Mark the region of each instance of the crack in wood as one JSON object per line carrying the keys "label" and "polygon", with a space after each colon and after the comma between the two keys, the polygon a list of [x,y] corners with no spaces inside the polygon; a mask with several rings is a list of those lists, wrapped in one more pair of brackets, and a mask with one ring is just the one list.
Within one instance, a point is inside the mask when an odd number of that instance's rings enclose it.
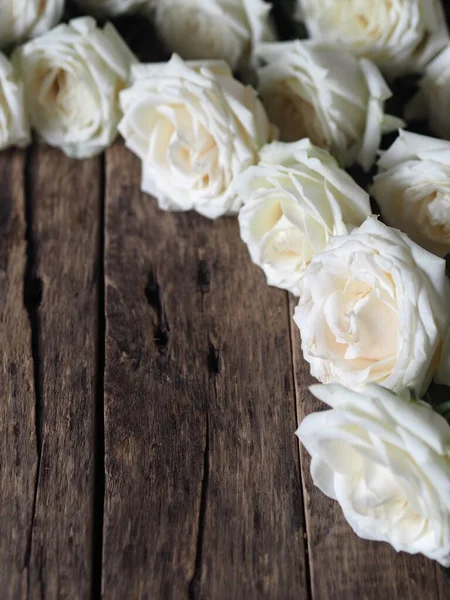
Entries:
{"label": "crack in wood", "polygon": [[155,311],[156,321],[154,328],[154,334],[153,339],[158,350],[161,354],[165,354],[168,348],[170,337],[170,328],[166,316],[163,304],[162,295],[156,271],[150,267],[148,275],[147,284],[144,291],[149,306]]}
{"label": "crack in wood", "polygon": [[206,260],[201,259],[198,264],[197,277],[197,284],[202,294],[206,294],[210,292],[211,276],[211,272],[208,264]]}
{"label": "crack in wood", "polygon": [[205,426],[205,444],[203,454],[203,474],[201,486],[201,492],[198,525],[196,549],[194,568],[194,572],[188,586],[188,596],[189,600],[196,600],[200,595],[201,578],[203,557],[203,550],[205,534],[206,510],[209,482],[210,471],[209,456],[210,451],[209,434],[209,417],[207,407],[205,417],[206,421]]}
{"label": "crack in wood", "polygon": [[30,597],[30,563],[33,540],[33,533],[36,511],[36,506],[41,470],[43,444],[42,435],[42,395],[40,355],[39,351],[40,341],[40,320],[39,309],[44,293],[42,280],[36,274],[37,265],[36,260],[36,252],[34,234],[34,217],[31,187],[31,172],[32,150],[27,155],[24,172],[25,209],[26,228],[25,232],[26,252],[26,260],[23,290],[23,302],[29,318],[31,333],[31,345],[33,365],[35,401],[35,428],[37,463],[36,477],[33,497],[31,521],[28,535],[25,562],[25,568],[27,572],[27,597]]}
{"label": "crack in wood", "polygon": [[220,350],[218,350],[209,338],[208,345],[208,355],[207,360],[209,373],[213,376],[220,374],[221,368],[222,359]]}
{"label": "crack in wood", "polygon": [[[201,486],[201,493],[199,513],[197,538],[194,573],[189,583],[188,590],[188,594],[189,600],[196,600],[200,595],[201,578],[203,559],[203,550],[205,534],[206,511],[210,472],[210,444],[209,440],[210,432],[208,406],[205,404],[205,444],[203,454],[203,474]],[[214,395],[218,398],[218,392],[217,377],[220,373],[221,369],[221,354],[209,337],[208,342],[208,352],[207,361],[209,374],[213,377],[213,385]]]}

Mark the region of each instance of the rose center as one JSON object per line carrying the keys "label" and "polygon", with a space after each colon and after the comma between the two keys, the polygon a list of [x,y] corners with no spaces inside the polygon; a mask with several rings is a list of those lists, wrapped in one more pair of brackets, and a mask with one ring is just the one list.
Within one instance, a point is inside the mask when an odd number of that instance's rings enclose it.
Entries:
{"label": "rose center", "polygon": [[440,192],[435,192],[428,198],[427,207],[427,217],[431,227],[440,229],[442,235],[448,235],[450,232],[450,197],[448,194]]}
{"label": "rose center", "polygon": [[[286,80],[275,85],[273,90],[264,95],[265,105],[270,118],[276,123],[280,130],[282,140],[286,142],[291,142],[306,138],[310,138],[312,143],[322,148],[329,148],[330,142],[319,121],[315,110],[312,104],[300,96],[291,86],[290,82]],[[293,81],[292,86],[298,85],[296,81]]]}
{"label": "rose center", "polygon": [[55,131],[57,129],[66,131],[72,130],[77,135],[83,130],[92,126],[98,116],[98,106],[88,83],[84,81],[82,75],[78,76],[64,69],[50,64],[35,71],[34,87],[38,99],[39,113],[34,116],[39,122],[42,129],[47,121]]}
{"label": "rose center", "polygon": [[[380,287],[371,287],[365,281],[351,281],[347,283],[342,292],[333,293],[326,302],[324,311],[328,326],[342,357],[346,359],[354,359],[374,362],[384,360],[397,355],[397,348],[398,314],[388,294]],[[384,327],[379,327],[382,322]]]}
{"label": "rose center", "polygon": [[[169,140],[168,149],[168,166],[169,170],[168,177],[184,187],[197,190],[207,190],[210,186],[221,182],[224,174],[219,164],[218,149],[214,138],[201,123],[194,123],[188,112],[185,108],[178,108],[174,107],[170,114],[169,122],[167,123]],[[222,191],[220,184],[217,193]]]}

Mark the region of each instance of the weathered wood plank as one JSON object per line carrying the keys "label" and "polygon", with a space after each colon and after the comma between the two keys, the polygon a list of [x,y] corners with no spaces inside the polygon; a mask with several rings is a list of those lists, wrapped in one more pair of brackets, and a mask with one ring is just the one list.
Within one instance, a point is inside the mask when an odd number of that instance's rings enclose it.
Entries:
{"label": "weathered wood plank", "polygon": [[444,574],[444,569],[439,566],[440,565],[435,564],[437,584],[439,593],[438,596],[439,600],[447,600],[450,595],[450,582],[448,578]]}
{"label": "weathered wood plank", "polygon": [[26,237],[25,202],[23,182],[24,162],[24,152],[12,151],[0,153],[0,383],[0,583],[1,597],[7,600],[15,600],[27,596],[27,572],[29,553],[29,535],[32,521],[37,464],[37,452],[35,422],[35,398],[30,324],[25,304],[24,290],[26,271]]}
{"label": "weathered wood plank", "polygon": [[[345,520],[338,503],[328,498],[313,485],[310,475],[310,457],[302,446],[300,450],[306,514],[307,536],[313,598],[317,600],[346,600],[350,598],[364,598],[364,600],[378,600],[383,597],[392,600],[416,599],[427,600],[448,598],[449,589],[437,564],[420,555],[412,556],[405,553],[397,553],[386,543],[369,542],[358,538],[353,532]],[[308,392],[308,388],[314,381],[310,374],[309,365],[302,359],[300,333],[292,320],[291,324],[297,400],[298,420],[315,411],[324,410],[325,406]],[[293,315],[296,303],[292,296],[290,313]]]}
{"label": "weathered wood plank", "polygon": [[139,193],[140,163],[118,143],[107,154],[106,221],[106,344],[105,399],[106,497],[104,522],[103,591],[106,598],[281,598],[304,597],[303,534],[299,473],[293,434],[295,425],[286,295],[266,288],[258,271],[251,266],[244,247],[240,246],[236,220],[208,221],[197,215],[159,212],[155,201]]}
{"label": "weathered wood plank", "polygon": [[304,544],[304,525],[298,452],[294,434],[296,423],[287,293],[268,287],[261,271],[252,264],[246,247],[241,240],[237,220],[230,218],[210,223],[207,237],[199,247],[208,284],[203,297],[205,326],[204,336],[208,335],[210,359],[210,384],[207,411],[209,427],[208,468],[202,549],[198,589],[200,598],[228,599],[263,598],[288,600],[308,597]]}
{"label": "weathered wood plank", "polygon": [[104,522],[103,587],[104,597],[109,599],[138,598],[187,598],[189,583],[194,574],[206,430],[207,374],[206,359],[201,350],[204,343],[202,327],[201,294],[197,282],[197,247],[192,243],[206,233],[201,219],[195,225],[190,219],[158,211],[154,201],[139,192],[140,165],[131,153],[118,143],[107,152],[105,273],[106,281],[105,436],[106,493]]}
{"label": "weathered wood plank", "polygon": [[99,227],[102,204],[101,190],[102,168],[100,159],[85,161],[70,160],[58,151],[47,147],[40,147],[33,153],[30,165],[28,186],[35,279],[35,289],[40,291],[36,316],[39,362],[38,424],[39,468],[36,504],[31,540],[30,571],[30,597],[84,599],[90,596],[92,563],[94,420],[96,396],[96,358],[99,274]]}

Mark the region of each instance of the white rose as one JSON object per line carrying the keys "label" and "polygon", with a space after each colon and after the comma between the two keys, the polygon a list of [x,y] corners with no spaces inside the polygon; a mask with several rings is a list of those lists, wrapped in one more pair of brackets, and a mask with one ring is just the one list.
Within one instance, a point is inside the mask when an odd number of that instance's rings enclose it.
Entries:
{"label": "white rose", "polygon": [[186,63],[176,55],[167,63],[135,66],[133,70],[134,81],[133,86],[121,93],[121,103],[124,113],[119,129],[128,146],[143,162],[142,190],[158,198],[160,207],[165,210],[196,210],[207,217],[214,218],[226,214],[235,214],[242,204],[232,185],[236,176],[258,161],[259,150],[270,139],[273,131],[254,89],[244,86],[234,79],[228,66],[224,61],[206,61]]}
{"label": "white rose", "polygon": [[358,59],[344,49],[311,41],[296,41],[262,44],[257,48],[257,54],[267,65],[258,70],[259,89],[270,118],[280,129],[282,141],[294,141],[308,136],[314,144],[329,150],[343,163],[347,166],[357,162],[367,170],[373,165],[381,140],[382,134],[392,131],[402,125],[401,121],[384,114],[384,101],[392,95],[376,65],[365,59]]}
{"label": "white rose", "polygon": [[427,404],[402,398],[380,386],[370,384],[355,392],[339,385],[313,385],[311,390],[315,396],[333,408],[306,416],[296,433],[311,456],[311,475],[316,486],[325,494],[340,503],[345,517],[357,535],[364,539],[388,542],[397,550],[414,554],[421,553],[445,566],[450,566],[450,425]]}
{"label": "white rose", "polygon": [[62,16],[64,8],[65,0],[1,0],[0,5],[0,47],[4,48],[17,43],[21,42],[26,39],[40,35],[46,32],[56,25],[60,20]]}
{"label": "white rose", "polygon": [[382,215],[389,225],[402,230],[414,241],[431,252],[443,257],[450,252],[450,143],[445,141],[408,132],[401,130],[400,135],[388,151],[384,153],[378,163],[379,173],[375,178],[371,190],[381,209]]}
{"label": "white rose", "polygon": [[372,60],[389,76],[396,76],[423,70],[426,65],[448,42],[449,37],[440,0],[382,0],[372,1],[350,0],[299,0],[303,9],[301,13],[309,33],[312,38],[345,46],[358,56],[363,56]]}
{"label": "white rose", "polygon": [[68,25],[62,24],[46,34],[27,43],[14,52],[13,61],[24,82],[26,106],[32,126],[44,141],[53,146],[60,147],[69,157],[82,158],[93,156],[109,146],[117,134],[117,126],[121,116],[118,98],[119,93],[127,84],[131,65],[135,58],[112,24],[108,23],[101,29],[97,28],[94,20],[89,17],[72,20]]}
{"label": "white rose", "polygon": [[420,91],[410,103],[407,108],[405,116],[408,121],[418,119],[428,119],[430,128],[435,135],[450,140],[450,122],[449,118],[450,108],[450,44],[426,67],[424,76],[419,83]]}
{"label": "white rose", "polygon": [[371,212],[368,194],[358,186],[346,172],[340,169],[329,153],[312,145],[308,138],[297,142],[289,144],[275,142],[262,148],[259,165],[248,168],[236,181],[235,187],[244,204],[239,213],[241,236],[247,245],[253,262],[263,268],[269,284],[288,290],[295,295],[299,295],[299,280],[315,253],[323,251],[331,235],[345,235],[363,222]]}
{"label": "white rose", "polygon": [[0,51],[0,151],[10,146],[15,145],[21,147],[26,146],[30,141],[30,130],[25,113],[24,105],[23,86],[14,76],[11,64],[4,55]]}
{"label": "white rose", "polygon": [[96,16],[105,17],[115,16],[128,13],[134,13],[147,6],[150,4],[150,0],[75,0],[75,3],[82,9]]}
{"label": "white rose", "polygon": [[269,17],[271,5],[261,0],[167,0],[155,3],[154,18],[157,30],[170,49],[186,59],[226,59],[233,70],[246,67],[251,59],[255,45],[262,41],[269,41],[275,38]]}
{"label": "white rose", "polygon": [[303,355],[310,364],[312,375],[323,383],[339,382],[351,387],[374,381],[397,392],[407,387],[420,393],[426,390],[433,375],[439,383],[450,384],[450,371],[442,350],[450,322],[450,284],[445,275],[445,261],[424,250],[399,231],[389,228],[374,217],[370,217],[350,235],[333,238],[323,253],[315,255],[300,282],[300,301],[293,318],[301,331]]}

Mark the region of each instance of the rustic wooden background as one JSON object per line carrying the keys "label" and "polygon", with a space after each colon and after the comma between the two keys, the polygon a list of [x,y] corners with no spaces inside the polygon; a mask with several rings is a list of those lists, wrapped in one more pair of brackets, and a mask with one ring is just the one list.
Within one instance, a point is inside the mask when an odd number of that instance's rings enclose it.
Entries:
{"label": "rustic wooden background", "polygon": [[450,591],[438,565],[422,557],[396,553],[387,545],[358,540],[344,520],[339,507],[311,485],[308,456],[298,445],[293,433],[303,416],[322,407],[306,390],[312,378],[301,356],[299,335],[291,317],[296,302],[287,293],[268,287],[240,240],[236,219],[225,218],[212,222],[196,215],[159,212],[155,200],[139,193],[140,165],[119,141],[102,157],[84,161],[72,161],[56,150],[42,146],[0,155],[0,599],[177,599],[361,600],[397,599],[444,600]]}

